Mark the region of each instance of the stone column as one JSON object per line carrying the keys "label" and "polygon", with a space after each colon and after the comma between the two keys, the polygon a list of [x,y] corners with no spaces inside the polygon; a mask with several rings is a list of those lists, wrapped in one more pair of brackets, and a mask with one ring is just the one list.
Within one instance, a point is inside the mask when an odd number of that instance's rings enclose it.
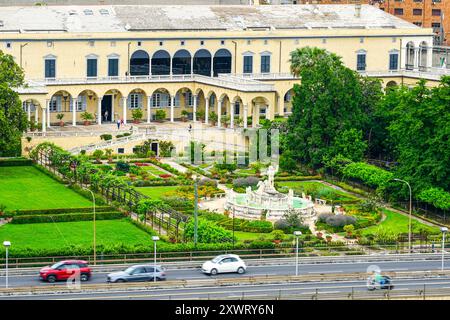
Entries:
{"label": "stone column", "polygon": [[74,98],[73,100],[72,98],[72,125],[75,126],[76,126],[76,116],[77,102],[78,98]]}
{"label": "stone column", "polygon": [[246,128],[247,128],[247,118],[248,110],[248,106],[246,103],[243,107],[243,127]]}
{"label": "stone column", "polygon": [[214,76],[213,63],[213,56],[211,56],[211,75],[209,76],[213,77]]}
{"label": "stone column", "polygon": [[151,101],[152,96],[147,96],[147,123],[150,123],[151,121],[151,103],[152,99]]}
{"label": "stone column", "polygon": [[193,74],[193,70],[194,56],[191,56],[191,73],[190,71],[192,77]]}
{"label": "stone column", "polygon": [[123,118],[124,124],[127,124],[127,98],[125,95],[122,99],[123,114]]}
{"label": "stone column", "polygon": [[47,116],[46,123],[46,127],[50,128],[50,100],[48,100],[47,103],[46,118]]}
{"label": "stone column", "polygon": [[27,117],[29,123],[31,120],[31,102],[26,102],[27,110]]}
{"label": "stone column", "polygon": [[234,122],[235,108],[235,104],[230,101],[230,128],[233,129],[234,127]]}
{"label": "stone column", "polygon": [[259,123],[259,105],[255,104],[253,105],[252,116],[252,127],[255,128],[256,128]]}
{"label": "stone column", "polygon": [[197,121],[196,117],[197,107],[197,95],[193,95],[193,122],[196,122]]}
{"label": "stone column", "polygon": [[420,49],[418,48],[414,48],[414,70],[417,70],[419,66],[419,55]]}
{"label": "stone column", "polygon": [[111,116],[111,122],[115,122],[115,116],[114,118],[115,110],[115,104],[116,96],[114,93],[112,96]]}
{"label": "stone column", "polygon": [[170,58],[170,76],[171,78],[173,74],[172,61],[172,55]]}
{"label": "stone column", "polygon": [[218,111],[217,109],[218,116],[217,127],[220,128],[221,126],[221,116],[222,116],[221,114],[222,100],[220,99],[219,98],[217,107]]}
{"label": "stone column", "polygon": [[102,122],[102,114],[101,109],[102,97],[98,97],[97,110],[97,122],[100,126]]}
{"label": "stone column", "polygon": [[[46,121],[47,117],[46,112],[46,108],[42,108],[42,132],[46,132]],[[47,102],[47,108],[48,106],[48,100]]]}
{"label": "stone column", "polygon": [[38,124],[38,108],[39,107],[35,106],[35,120],[34,118],[36,124],[37,122]]}
{"label": "stone column", "polygon": [[175,97],[176,96],[172,95],[169,97],[171,98],[170,113],[170,122],[174,122],[174,109]]}
{"label": "stone column", "polygon": [[209,98],[207,97],[205,97],[205,124],[208,124],[209,116]]}

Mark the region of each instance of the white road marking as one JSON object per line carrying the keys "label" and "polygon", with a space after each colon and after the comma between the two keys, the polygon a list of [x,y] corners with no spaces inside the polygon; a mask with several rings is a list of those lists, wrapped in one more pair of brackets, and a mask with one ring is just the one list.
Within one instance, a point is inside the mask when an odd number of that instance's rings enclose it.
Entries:
{"label": "white road marking", "polygon": [[307,273],[310,274],[319,274],[334,273],[340,273],[344,272],[341,270],[337,270],[339,271],[312,271]]}

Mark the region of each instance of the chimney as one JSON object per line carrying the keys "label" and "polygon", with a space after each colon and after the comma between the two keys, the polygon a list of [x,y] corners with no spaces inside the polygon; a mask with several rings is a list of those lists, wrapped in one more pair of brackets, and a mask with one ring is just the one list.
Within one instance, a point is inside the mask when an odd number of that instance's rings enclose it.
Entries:
{"label": "chimney", "polygon": [[360,18],[361,16],[361,3],[356,3],[355,6],[355,16],[356,18]]}

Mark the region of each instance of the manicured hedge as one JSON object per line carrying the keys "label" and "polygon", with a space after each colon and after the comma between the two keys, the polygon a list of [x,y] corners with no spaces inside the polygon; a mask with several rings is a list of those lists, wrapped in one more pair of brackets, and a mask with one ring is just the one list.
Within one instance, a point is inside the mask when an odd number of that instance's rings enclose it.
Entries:
{"label": "manicured hedge", "polygon": [[[39,215],[54,214],[52,215],[58,214],[81,213],[92,213],[93,209],[92,207],[83,207],[81,208],[66,208],[46,209],[24,210],[17,210],[12,214],[15,215]],[[95,212],[111,212],[115,209],[109,206],[96,206],[95,210],[97,211]]]}
{"label": "manicured hedge", "polygon": [[[15,216],[10,223],[15,224],[23,224],[40,223],[63,222],[84,221],[88,221],[93,220],[93,213],[72,213],[70,214],[62,214],[52,215],[48,214],[44,215],[23,215]],[[104,220],[123,219],[125,216],[125,214],[118,212],[100,212],[96,214],[96,220]]]}
{"label": "manicured hedge", "polygon": [[[267,221],[254,220],[254,221],[236,218],[234,220],[234,231],[240,231],[258,233],[269,233],[273,231],[273,226],[271,222]],[[202,213],[200,216],[208,220],[216,222],[220,226],[224,227],[225,229],[232,230],[233,228],[233,219],[221,214],[207,213]]]}
{"label": "manicured hedge", "polygon": [[393,178],[393,174],[391,172],[378,168],[378,167],[361,162],[355,162],[347,165],[343,170],[343,174],[347,177],[356,179],[371,187],[377,188],[384,186]]}
{"label": "manicured hedge", "polygon": [[317,176],[279,176],[274,178],[274,181],[303,181],[316,180],[320,180],[323,178],[319,175],[315,175]]}
{"label": "manicured hedge", "polygon": [[30,166],[32,165],[32,161],[31,159],[21,158],[12,158],[10,159],[0,159],[0,167],[17,166]]}
{"label": "manicured hedge", "polygon": [[450,209],[450,193],[440,188],[429,188],[419,193],[418,198],[418,199],[430,204],[439,209],[448,210]]}

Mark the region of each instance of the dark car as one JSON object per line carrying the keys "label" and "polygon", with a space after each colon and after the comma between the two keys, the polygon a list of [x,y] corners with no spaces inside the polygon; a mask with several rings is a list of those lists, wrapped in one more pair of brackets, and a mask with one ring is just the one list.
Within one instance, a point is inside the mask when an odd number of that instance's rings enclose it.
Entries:
{"label": "dark car", "polygon": [[392,283],[392,279],[388,276],[378,275],[377,276],[373,276],[368,278],[367,285],[368,290],[373,291],[371,290],[381,289],[392,290],[394,287]]}
{"label": "dark car", "polygon": [[52,283],[56,281],[66,280],[72,277],[76,277],[78,272],[80,281],[88,281],[91,276],[91,270],[88,265],[86,261],[78,260],[68,260],[55,263],[54,265],[45,267],[40,270],[40,280],[46,281]]}

